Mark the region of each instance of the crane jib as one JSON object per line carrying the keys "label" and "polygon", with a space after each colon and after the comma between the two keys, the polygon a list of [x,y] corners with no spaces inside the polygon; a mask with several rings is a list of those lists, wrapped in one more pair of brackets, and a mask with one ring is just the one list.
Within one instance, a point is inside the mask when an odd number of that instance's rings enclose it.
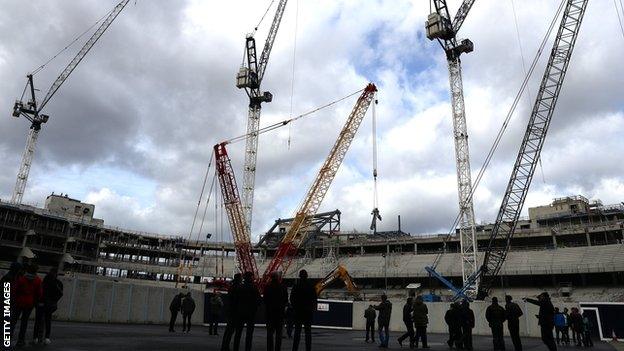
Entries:
{"label": "crane jib", "polygon": [[[534,174],[563,83],[570,61],[587,5],[588,0],[567,0],[564,12],[542,80],[517,158],[492,231],[481,269],[481,280],[478,286],[477,298],[482,299],[487,296],[505,260],[510,247],[510,241],[514,234],[520,214]],[[497,247],[497,240],[503,240],[506,245],[502,248]]]}
{"label": "crane jib", "polygon": [[279,245],[278,249],[264,272],[260,286],[266,284],[272,272],[279,271],[286,273],[294,257],[307,236],[308,231],[304,230],[309,226],[311,220],[318,210],[338,170],[373,99],[377,90],[376,86],[370,82],[365,88],[356,103],[330,152],[300,205],[290,226]]}

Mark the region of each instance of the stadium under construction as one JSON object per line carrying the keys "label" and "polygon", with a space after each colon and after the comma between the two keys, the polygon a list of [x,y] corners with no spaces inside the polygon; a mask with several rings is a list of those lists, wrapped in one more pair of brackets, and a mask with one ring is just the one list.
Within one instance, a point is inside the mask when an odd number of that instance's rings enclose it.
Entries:
{"label": "stadium under construction", "polygon": [[[171,190],[184,195],[184,209],[195,211],[188,235],[180,233],[149,233],[107,225],[118,218],[98,218],[97,206],[63,194],[49,194],[43,206],[29,205],[23,201],[31,168],[40,132],[50,117],[44,108],[130,2],[123,0],[38,69],[28,73],[21,97],[13,105],[12,116],[31,123],[10,201],[0,200],[0,270],[7,270],[15,262],[37,263],[25,266],[40,273],[57,266],[67,287],[55,317],[60,320],[117,323],[164,323],[168,302],[184,291],[195,298],[199,312],[192,320],[206,323],[212,296],[227,292],[235,273],[244,273],[246,286],[259,295],[271,280],[292,287],[303,269],[315,281],[314,290],[321,299],[313,310],[316,326],[343,329],[362,329],[362,313],[368,302],[387,297],[396,302],[414,294],[423,295],[433,315],[441,316],[449,305],[435,302],[474,301],[477,314],[482,316],[492,296],[510,294],[520,298],[548,292],[559,306],[580,307],[599,329],[590,331],[603,340],[624,332],[620,317],[624,310],[624,203],[602,204],[593,188],[567,187],[588,193],[592,199],[572,194],[526,210],[525,204],[536,170],[541,165],[543,149],[581,30],[589,0],[561,0],[529,66],[525,62],[515,8],[513,14],[521,53],[523,78],[507,111],[494,111],[503,117],[491,143],[478,146],[484,157],[474,180],[471,171],[468,130],[462,73],[462,59],[476,48],[460,31],[476,0],[463,0],[453,17],[445,0],[430,0],[424,28],[409,35],[439,49],[442,65],[448,72],[449,91],[437,92],[442,104],[447,104],[448,145],[454,144],[453,197],[437,197],[438,202],[453,202],[456,216],[449,233],[406,233],[397,215],[395,230],[379,231],[378,159],[377,110],[386,112],[383,100],[379,108],[378,89],[393,91],[369,62],[363,71],[379,81],[379,87],[362,74],[357,77],[359,90],[298,115],[293,114],[296,62],[297,18],[295,22],[289,119],[261,125],[262,108],[273,100],[273,93],[264,90],[263,80],[288,0],[271,1],[251,33],[245,37],[242,63],[232,74],[247,112],[245,132],[229,140],[218,134],[187,134],[185,142],[199,143],[182,152],[178,163],[163,163],[171,170],[190,160],[207,163],[205,174],[194,168],[175,184],[201,183],[197,205],[187,199],[191,190]],[[289,181],[297,184],[310,169],[314,178],[308,187],[296,184],[304,195],[292,218],[281,218],[255,239],[252,230],[257,169],[265,167],[257,162],[259,137],[353,97],[358,97],[341,128],[332,125],[326,131],[306,129],[301,134],[336,132],[336,140],[314,144],[314,149],[329,151],[317,170],[311,162]],[[366,158],[372,171],[364,184],[373,201],[370,231],[343,230],[340,210],[321,212],[338,205],[325,200],[366,116],[370,116],[372,134],[365,144],[373,148]],[[487,222],[477,223],[473,199],[501,144],[522,133],[517,153],[505,153],[515,159],[509,173],[504,172],[498,210]],[[90,31],[91,35],[41,98],[39,91],[40,76],[35,75]],[[214,107],[214,95],[193,100],[183,95],[175,97],[201,107],[202,133],[211,124],[228,124]],[[544,332],[526,317],[537,309],[525,301],[520,304],[525,316],[520,325],[523,335],[536,336]],[[221,210],[221,234],[218,238],[201,231],[210,205],[214,205],[214,225]],[[528,117],[514,133],[506,133],[515,110],[527,112]],[[132,147],[139,155],[145,144],[157,142],[134,134]],[[442,318],[432,319],[429,326],[431,332],[447,332]],[[236,142],[244,142],[239,165],[229,149]],[[400,313],[395,313],[387,323],[395,330],[403,328]],[[490,333],[486,321],[477,321],[474,334]],[[533,75],[538,64],[546,62],[541,79]],[[301,194],[288,188],[287,204]],[[260,28],[268,14],[274,14],[269,26]],[[401,42],[401,46],[415,51],[423,48]],[[411,135],[400,142],[411,144],[418,137]],[[524,96],[530,99],[529,105],[518,108]],[[260,33],[265,36],[262,46],[255,41]],[[609,176],[618,177],[622,169],[614,169]],[[530,86],[540,80],[539,87],[531,92]],[[206,112],[213,113],[212,120],[203,119]],[[263,324],[261,311],[254,321]],[[178,119],[172,129],[186,123]],[[124,163],[111,157],[116,167]],[[388,105],[406,103],[400,99]]]}
{"label": "stadium under construction", "polygon": [[[107,226],[104,220],[93,217],[96,207],[62,195],[49,195],[44,208],[0,202],[0,237],[2,264],[5,268],[20,256],[35,258],[43,266],[54,266],[60,263],[66,272],[98,275],[118,279],[136,279],[174,282],[181,280],[200,289],[217,278],[231,277],[237,270],[234,245],[230,242],[188,241],[179,236],[146,233]],[[624,300],[624,204],[604,205],[598,201],[589,201],[581,195],[556,199],[551,204],[529,208],[529,217],[521,220],[508,257],[496,285],[497,289],[513,288],[528,289],[547,287],[556,294],[570,294],[575,290],[592,292],[605,289],[616,293],[601,295],[605,301]],[[396,230],[371,234],[341,231],[339,210],[316,215],[314,224],[286,279],[294,278],[298,268],[305,268],[315,280],[323,278],[339,264],[345,266],[363,292],[395,291],[400,295],[409,284],[420,283],[423,289],[432,289],[448,295],[436,281],[429,279],[423,268],[443,252],[439,273],[461,285],[461,271],[458,233],[445,241],[447,234],[421,235],[402,232],[399,219]],[[273,255],[291,223],[292,219],[279,219],[261,238],[252,251],[262,269]],[[492,224],[477,225],[479,247],[485,247]],[[325,294],[344,297],[347,293],[340,290],[340,283],[335,283]]]}

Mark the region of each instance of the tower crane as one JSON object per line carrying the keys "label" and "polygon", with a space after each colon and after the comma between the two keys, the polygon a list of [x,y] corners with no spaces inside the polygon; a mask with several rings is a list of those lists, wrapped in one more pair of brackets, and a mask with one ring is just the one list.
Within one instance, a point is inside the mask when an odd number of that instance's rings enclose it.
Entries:
{"label": "tower crane", "polygon": [[461,252],[463,283],[467,282],[470,276],[475,274],[477,270],[477,244],[475,236],[475,223],[472,196],[472,186],[468,139],[465,112],[460,54],[473,52],[474,45],[469,39],[457,40],[457,34],[476,0],[464,0],[453,20],[451,20],[446,0],[431,0],[435,11],[429,15],[426,24],[426,34],[428,39],[438,41],[446,55],[449,73],[456,162],[460,215],[458,220]]}
{"label": "tower crane", "polygon": [[[588,0],[563,0],[557,15],[564,6],[564,11],[550,55],[519,151],[495,222],[491,232],[487,247],[484,252],[483,261],[478,270],[465,281],[461,289],[454,288],[452,284],[438,274],[430,267],[426,267],[427,271],[439,279],[456,293],[455,298],[466,297],[465,293],[477,287],[476,298],[481,300],[486,297],[506,258],[527,193],[536,168],[539,161],[541,152],[570,61],[587,5]],[[537,63],[541,49],[533,63]],[[527,76],[523,85],[522,92],[529,76]],[[555,23],[556,17],[551,26],[551,30]],[[499,246],[502,240],[503,246]]]}
{"label": "tower crane", "polygon": [[28,74],[26,88],[29,87],[30,99],[27,101],[22,101],[23,97],[19,100],[15,102],[12,115],[16,117],[22,116],[31,122],[30,130],[27,139],[11,201],[17,204],[21,204],[27,182],[32,162],[39,133],[43,124],[48,121],[49,116],[41,113],[43,109],[98,40],[126,6],[129,0],[123,0],[115,6],[94,33],[56,79],[48,90],[44,98],[38,104],[36,99],[33,78],[33,74]]}
{"label": "tower crane", "polygon": [[[587,5],[588,0],[567,0],[563,15],[540,86],[515,164],[498,213],[496,221],[492,229],[482,265],[479,270],[480,280],[478,284],[477,299],[482,299],[486,297],[507,256],[517,223],[537,165],[539,161],[542,149],[571,58]],[[495,246],[500,239],[505,244],[501,247]],[[471,283],[475,284],[474,278]]]}
{"label": "tower crane", "polygon": [[275,254],[264,272],[260,285],[263,286],[267,283],[271,273],[280,270],[285,274],[294,256],[305,239],[307,232],[304,230],[318,210],[336,174],[363,119],[377,91],[376,85],[369,83],[358,99],[330,152],[315,179],[301,203],[287,232],[282,239]]}
{"label": "tower crane", "polygon": [[287,0],[280,0],[278,5],[262,52],[258,61],[256,50],[256,42],[253,34],[247,35],[245,44],[246,64],[241,67],[236,77],[236,84],[237,88],[245,90],[249,98],[249,103],[243,177],[242,205],[244,214],[245,222],[249,232],[251,231],[252,214],[258,143],[258,133],[261,110],[261,104],[271,102],[273,97],[270,92],[261,90],[261,84],[268,62],[269,58],[287,2]]}

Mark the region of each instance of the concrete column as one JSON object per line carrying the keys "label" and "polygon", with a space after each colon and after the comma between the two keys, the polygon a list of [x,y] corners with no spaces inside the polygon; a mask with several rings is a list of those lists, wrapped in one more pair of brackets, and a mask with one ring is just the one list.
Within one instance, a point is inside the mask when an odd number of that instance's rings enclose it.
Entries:
{"label": "concrete column", "polygon": [[585,228],[586,241],[588,246],[592,246],[591,243],[591,239],[590,237],[588,228]]}
{"label": "concrete column", "polygon": [[361,247],[360,245],[360,254],[363,255],[365,254],[364,248],[363,244]]}
{"label": "concrete column", "polygon": [[115,282],[113,282],[111,288],[111,294],[108,309],[108,322],[110,323],[112,320],[112,315],[115,297],[115,290],[116,286]]}
{"label": "concrete column", "polygon": [[150,291],[150,287],[148,286],[146,286],[146,290],[144,308],[144,321],[147,322],[148,322],[148,314]]}
{"label": "concrete column", "polygon": [[93,311],[95,306],[97,282],[95,279],[93,279],[92,284],[91,299],[89,317],[89,321],[92,321],[93,319]]}
{"label": "concrete column", "polygon": [[160,321],[164,321],[164,315],[165,297],[165,287],[161,288],[161,296],[160,317]]}
{"label": "concrete column", "polygon": [[414,243],[414,254],[417,254],[417,243]]}
{"label": "concrete column", "polygon": [[76,292],[77,278],[75,277],[73,278],[71,294],[70,299],[70,303],[68,316],[68,320],[72,320],[74,307],[75,303],[75,296]]}
{"label": "concrete column", "polygon": [[127,321],[130,322],[131,318],[131,307],[133,292],[133,288],[134,284],[130,284],[129,287],[128,299],[127,308],[128,313],[127,316]]}
{"label": "concrete column", "polygon": [[558,247],[556,235],[556,232],[553,230],[551,230],[551,234],[553,245],[553,246],[556,250]]}

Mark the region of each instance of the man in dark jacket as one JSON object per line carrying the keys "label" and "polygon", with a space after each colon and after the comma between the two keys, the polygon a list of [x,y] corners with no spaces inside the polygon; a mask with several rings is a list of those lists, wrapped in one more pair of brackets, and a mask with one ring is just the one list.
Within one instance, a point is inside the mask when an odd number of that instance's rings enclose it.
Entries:
{"label": "man in dark jacket", "polygon": [[180,293],[176,295],[175,295],[171,302],[169,307],[171,315],[169,327],[169,332],[175,332],[174,328],[177,318],[178,313],[181,309],[183,295],[184,294]]}
{"label": "man in dark jacket", "polygon": [[570,337],[569,333],[570,325],[570,318],[569,311],[567,307],[564,307],[563,312],[563,314],[565,318],[565,324],[563,328],[562,329],[562,337],[566,346],[570,345]]}
{"label": "man in dark jacket", "polygon": [[422,341],[422,348],[429,348],[427,341],[428,310],[427,305],[423,301],[422,296],[418,295],[415,300],[413,308],[413,318],[415,329],[415,347],[418,347],[419,340]]}
{"label": "man in dark jacket", "polygon": [[573,341],[577,347],[582,345],[582,334],[583,318],[579,311],[577,307],[572,307],[572,311],[570,315],[569,324],[570,328],[572,331]]}
{"label": "man in dark jacket", "polygon": [[411,349],[414,345],[414,331],[412,315],[413,309],[413,300],[410,296],[406,301],[405,305],[403,307],[403,311],[402,318],[407,330],[403,335],[398,338],[398,342],[401,347],[403,346],[403,341],[409,337],[409,343]]}
{"label": "man in dark jacket", "polygon": [[533,304],[539,306],[539,313],[537,315],[540,327],[542,341],[550,351],[556,351],[557,349],[553,336],[554,320],[554,307],[551,302],[548,292],[544,292],[539,295],[537,300],[529,298],[524,298],[525,301]]}
{"label": "man in dark jacket", "polygon": [[449,338],[447,341],[448,346],[451,348],[456,347],[459,349],[461,346],[461,325],[462,327],[461,318],[461,313],[459,307],[457,303],[452,303],[449,309],[446,313],[444,318],[449,330]]}
{"label": "man in dark jacket", "polygon": [[285,316],[286,332],[288,339],[292,338],[292,334],[294,327],[294,311],[291,303],[289,302],[286,307],[285,312]]}
{"label": "man in dark jacket", "polygon": [[223,308],[223,300],[222,300],[219,292],[215,291],[214,295],[209,300],[210,305],[209,316],[209,335],[218,335],[218,324],[221,317],[222,312]]}
{"label": "man in dark jacket", "polygon": [[[50,338],[52,314],[57,310],[58,302],[63,295],[63,283],[57,278],[58,268],[54,266],[44,278],[42,284],[42,289],[43,297],[37,307],[35,321],[34,334],[35,344],[38,341],[42,341],[45,345],[49,345],[51,342]],[[43,339],[44,327],[45,329],[45,339]]]}
{"label": "man in dark jacket", "polygon": [[505,309],[508,328],[512,342],[514,346],[514,351],[522,351],[522,345],[519,332],[519,319],[523,314],[521,309],[513,300],[511,296],[507,295],[505,297],[506,302]]}
{"label": "man in dark jacket", "polygon": [[505,321],[506,317],[506,313],[504,308],[499,305],[497,297],[492,297],[492,302],[490,306],[486,309],[486,319],[488,322],[492,332],[493,340],[493,346],[495,351],[500,350],[505,350],[505,347],[503,335],[503,325]]}
{"label": "man in dark jacket", "polygon": [[182,301],[181,309],[183,320],[183,331],[190,332],[191,326],[191,318],[194,311],[196,307],[194,300],[192,297],[191,292],[188,292]]}
{"label": "man in dark jacket", "polygon": [[229,351],[231,339],[233,334],[239,325],[240,321],[237,315],[237,306],[240,299],[239,294],[242,279],[242,275],[237,272],[234,276],[228,289],[226,311],[226,320],[227,322],[222,341],[221,351]]}
{"label": "man in dark jacket", "polygon": [[261,302],[261,296],[254,282],[254,276],[252,272],[245,272],[243,275],[243,282],[239,290],[238,302],[236,306],[236,312],[238,320],[240,321],[237,326],[233,346],[234,350],[238,350],[243,327],[245,327],[245,350],[248,351],[252,350],[253,335],[255,324],[255,318],[257,309]]}
{"label": "man in dark jacket", "polygon": [[288,302],[288,294],[287,289],[281,278],[280,272],[273,272],[271,275],[271,280],[264,290],[264,297],[267,335],[267,350],[270,351],[276,350],[277,351],[281,350],[282,334],[284,323],[285,308]]}
{"label": "man in dark jacket", "polygon": [[475,321],[474,312],[470,308],[468,300],[463,300],[461,306],[460,310],[462,335],[461,342],[461,346],[466,350],[473,350],[472,341],[472,331],[475,326]]}
{"label": "man in dark jacket", "polygon": [[293,307],[294,314],[295,330],[292,349],[293,351],[297,351],[301,336],[302,326],[305,331],[305,341],[306,351],[311,351],[311,326],[313,314],[317,306],[317,297],[315,288],[312,283],[308,280],[308,275],[307,271],[302,269],[299,273],[299,278],[291,291],[290,300]]}
{"label": "man in dark jacket", "polygon": [[373,308],[379,311],[378,318],[378,328],[380,344],[380,347],[384,348],[388,348],[389,336],[389,326],[391,317],[392,307],[392,303],[386,299],[388,298],[384,293],[381,297],[381,303]]}
{"label": "man in dark jacket", "polygon": [[370,342],[374,343],[375,341],[374,334],[375,336],[375,325],[376,311],[373,306],[374,305],[369,305],[369,307],[365,310],[364,317],[366,320],[366,342],[368,343],[370,338],[372,341]]}

